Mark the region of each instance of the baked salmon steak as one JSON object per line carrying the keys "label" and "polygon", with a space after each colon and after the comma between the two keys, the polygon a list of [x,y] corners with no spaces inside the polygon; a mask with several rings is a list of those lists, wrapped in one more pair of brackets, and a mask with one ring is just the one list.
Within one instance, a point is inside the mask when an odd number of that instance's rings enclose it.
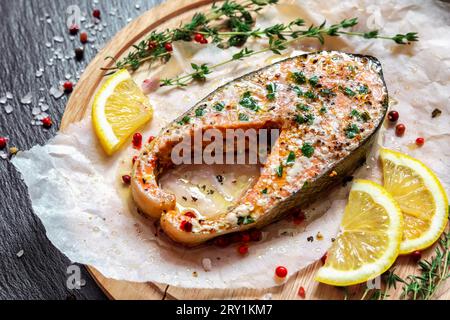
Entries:
{"label": "baked salmon steak", "polygon": [[[295,210],[306,206],[320,197],[326,197],[327,190],[340,183],[363,163],[378,130],[381,126],[388,107],[388,95],[379,61],[374,57],[331,51],[324,51],[297,56],[281,61],[227,83],[210,94],[165,128],[152,142],[145,146],[133,167],[132,182],[132,196],[141,212],[150,217],[160,219],[161,226],[165,233],[174,240],[188,246],[194,246],[219,236],[252,228],[260,228]],[[266,160],[261,164],[259,176],[233,205],[214,215],[191,210],[187,211],[178,205],[176,196],[160,186],[159,179],[163,173],[175,167],[172,151],[181,143],[194,137],[196,133],[205,132],[211,129],[224,133],[236,129],[260,131],[264,129],[279,130],[279,137],[271,144]],[[246,143],[245,148],[249,149],[253,143]]]}

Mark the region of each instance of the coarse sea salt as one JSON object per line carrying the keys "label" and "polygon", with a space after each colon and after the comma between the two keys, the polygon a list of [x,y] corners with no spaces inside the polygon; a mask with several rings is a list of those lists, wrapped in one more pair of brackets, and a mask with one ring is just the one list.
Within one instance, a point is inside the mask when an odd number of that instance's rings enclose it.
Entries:
{"label": "coarse sea salt", "polygon": [[8,104],[4,106],[4,110],[6,114],[10,114],[12,113],[14,109],[13,108],[10,104]]}
{"label": "coarse sea salt", "polygon": [[56,99],[58,99],[62,97],[64,93],[62,90],[57,87],[53,86],[52,86],[49,91],[50,95],[54,97]]}
{"label": "coarse sea salt", "polygon": [[211,259],[207,258],[203,258],[202,261],[202,265],[204,270],[207,272],[212,270],[212,263]]}
{"label": "coarse sea salt", "polygon": [[7,101],[7,97],[5,96],[1,97],[0,98],[0,102],[1,104],[5,104]]}
{"label": "coarse sea salt", "polygon": [[25,95],[25,96],[21,98],[20,102],[25,105],[31,104],[33,96],[31,92],[29,92],[29,93]]}

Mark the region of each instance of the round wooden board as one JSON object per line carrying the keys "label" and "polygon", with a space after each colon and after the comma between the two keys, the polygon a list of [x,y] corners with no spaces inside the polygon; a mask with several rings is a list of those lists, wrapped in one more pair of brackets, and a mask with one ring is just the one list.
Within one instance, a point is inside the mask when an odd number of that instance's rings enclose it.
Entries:
{"label": "round wooden board", "polygon": [[[178,24],[182,21],[190,18],[195,12],[207,10],[214,0],[168,0],[163,4],[148,11],[133,21],[118,33],[103,49],[89,65],[79,81],[68,102],[61,124],[62,131],[71,123],[79,121],[89,113],[93,95],[104,79],[104,72],[99,69],[108,65],[105,61],[105,56],[112,56],[118,59],[127,52],[132,44],[137,42],[152,30],[157,28],[161,29]],[[313,279],[316,272],[320,265],[319,261],[291,277],[286,283],[280,286],[263,290],[245,289],[223,290],[201,289],[184,289],[160,284],[148,283],[137,283],[108,279],[92,267],[87,267],[98,284],[111,299],[260,299],[268,293],[274,299],[299,299],[298,294],[299,287],[304,286],[306,293],[306,299],[341,299],[345,297],[344,290],[338,288],[317,283]],[[417,270],[417,266],[407,257],[400,257],[397,262],[396,273],[403,277],[413,273]],[[348,299],[359,299],[366,285],[350,287],[348,293]],[[440,299],[450,299],[450,283],[447,282],[434,298]],[[391,298],[398,298],[401,293],[400,287],[396,292],[391,293]],[[433,250],[426,250],[425,257],[431,254]],[[281,4],[290,0],[281,0]]]}

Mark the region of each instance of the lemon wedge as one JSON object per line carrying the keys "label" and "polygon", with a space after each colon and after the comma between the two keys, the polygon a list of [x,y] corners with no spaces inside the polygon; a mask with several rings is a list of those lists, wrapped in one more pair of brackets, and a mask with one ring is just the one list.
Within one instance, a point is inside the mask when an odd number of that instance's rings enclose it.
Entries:
{"label": "lemon wedge", "polygon": [[400,249],[400,254],[405,254],[431,246],[439,237],[444,230],[448,219],[448,199],[445,190],[436,176],[432,171],[421,162],[405,154],[383,148],[380,153],[383,169],[384,186],[388,192],[390,192],[399,205],[404,215],[404,226],[403,239]]}
{"label": "lemon wedge", "polygon": [[153,111],[149,103],[148,99],[133,80],[127,70],[121,70],[110,77],[99,90],[95,96],[92,113],[93,124],[95,132],[99,139],[103,148],[108,155],[112,154],[120,148],[130,135],[147,122],[151,120]]}
{"label": "lemon wedge", "polygon": [[381,274],[389,268],[395,261],[398,255],[402,236],[402,230],[403,222],[401,210],[391,195],[382,186],[367,180],[356,180],[352,186],[341,224],[341,231],[328,252],[325,264],[319,270],[316,276],[316,281],[337,286],[346,286],[364,282]]}

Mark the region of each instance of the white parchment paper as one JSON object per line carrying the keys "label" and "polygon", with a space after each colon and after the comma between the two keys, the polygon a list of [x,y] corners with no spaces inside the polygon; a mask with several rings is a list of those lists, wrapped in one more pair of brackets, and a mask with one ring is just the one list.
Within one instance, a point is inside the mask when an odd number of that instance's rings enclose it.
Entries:
{"label": "white parchment paper", "polygon": [[[263,241],[251,244],[249,256],[238,256],[235,245],[224,249],[212,246],[187,249],[176,245],[157,233],[153,222],[139,216],[126,190],[120,183],[120,174],[129,168],[130,157],[136,152],[130,147],[109,158],[105,156],[93,132],[90,117],[81,122],[71,125],[64,133],[60,133],[45,146],[37,146],[28,151],[20,153],[13,161],[27,184],[34,211],[40,217],[53,244],[73,261],[94,266],[107,277],[139,282],[152,281],[184,287],[225,288],[249,287],[254,288],[270,287],[279,284],[273,277],[275,266],[286,265],[290,275],[319,259],[331,244],[331,238],[337,234],[348,190],[342,187],[338,188],[318,205],[310,208],[307,213],[310,219],[305,223],[297,226],[287,219],[265,228]],[[334,38],[324,47],[313,41],[306,41],[284,55],[289,56],[320,49],[334,49],[348,52],[375,55],[382,63],[386,82],[396,110],[400,112],[400,121],[406,125],[406,134],[401,138],[396,137],[393,128],[385,126],[366,166],[358,170],[357,176],[379,180],[380,172],[376,158],[377,148],[379,144],[408,153],[424,162],[436,172],[448,192],[450,183],[450,125],[450,40],[450,6],[434,1],[295,1],[267,9],[257,20],[259,27],[303,17],[312,22],[319,23],[325,19],[331,23],[355,16],[360,19],[360,29],[380,29],[389,34],[419,31],[420,41],[412,46],[398,46],[388,41],[367,41],[356,38]],[[205,85],[193,85],[185,89],[165,89],[148,95],[155,110],[154,120],[143,130],[144,137],[157,134],[159,130],[218,86],[241,75],[273,62],[280,58],[269,53],[219,69]],[[212,63],[228,58],[239,49],[221,50],[211,46],[177,43],[175,47],[175,58],[157,75],[162,77],[171,76],[189,70],[189,62]],[[151,75],[148,70],[142,70],[134,76],[138,84]],[[420,135],[427,140],[423,147],[415,148],[414,141]],[[201,264],[205,259],[211,261],[212,267],[207,272]],[[431,114],[438,107],[443,115],[432,119]],[[323,236],[323,241],[315,238],[319,231]],[[313,242],[306,241],[309,236],[315,237]],[[252,43],[255,48],[262,44]]]}

